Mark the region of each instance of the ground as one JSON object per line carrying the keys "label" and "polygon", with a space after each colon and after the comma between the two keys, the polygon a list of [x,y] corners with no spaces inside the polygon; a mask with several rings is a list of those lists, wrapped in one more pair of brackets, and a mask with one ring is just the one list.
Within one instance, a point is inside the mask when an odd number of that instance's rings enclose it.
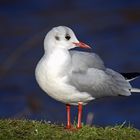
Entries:
{"label": "ground", "polygon": [[48,124],[48,123],[43,121],[41,122],[37,121],[25,120],[0,120],[0,139],[3,140],[51,140],[49,139],[54,140],[140,140],[140,131],[130,126],[125,126],[124,124],[112,127],[111,126],[105,127],[92,127],[85,125],[84,125],[82,129],[78,130],[70,131],[66,130],[63,125]]}

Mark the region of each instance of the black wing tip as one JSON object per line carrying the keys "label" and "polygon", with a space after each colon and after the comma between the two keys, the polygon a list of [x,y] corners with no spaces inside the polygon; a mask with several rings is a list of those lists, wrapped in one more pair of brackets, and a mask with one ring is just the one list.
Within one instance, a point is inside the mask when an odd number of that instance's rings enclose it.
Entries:
{"label": "black wing tip", "polygon": [[119,73],[124,76],[126,80],[129,80],[140,76],[140,72],[133,72],[129,73]]}

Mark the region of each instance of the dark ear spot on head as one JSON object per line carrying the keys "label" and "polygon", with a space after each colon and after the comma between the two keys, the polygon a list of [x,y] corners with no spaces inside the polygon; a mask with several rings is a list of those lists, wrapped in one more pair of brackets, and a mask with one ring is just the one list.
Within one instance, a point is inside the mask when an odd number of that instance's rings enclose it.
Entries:
{"label": "dark ear spot on head", "polygon": [[55,36],[56,41],[57,40],[59,40],[61,39],[57,36]]}

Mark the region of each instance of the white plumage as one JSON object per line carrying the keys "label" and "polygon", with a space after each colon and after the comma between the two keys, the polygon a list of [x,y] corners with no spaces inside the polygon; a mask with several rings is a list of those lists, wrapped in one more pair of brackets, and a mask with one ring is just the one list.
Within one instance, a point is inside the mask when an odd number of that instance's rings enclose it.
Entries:
{"label": "white plumage", "polygon": [[[72,30],[69,28],[64,26],[60,26],[52,29],[47,35],[45,39],[44,44],[45,53],[37,65],[35,73],[37,81],[40,86],[48,95],[57,100],[67,104],[71,104],[76,105],[80,102],[84,104],[96,98],[107,96],[113,96],[122,95],[127,96],[131,95],[130,91],[132,88],[128,81],[120,74],[112,70],[105,67],[103,62],[97,54],[93,53],[74,51],[69,50],[72,48],[78,47],[77,45],[79,42]],[[81,43],[81,47],[89,47],[86,45]]]}

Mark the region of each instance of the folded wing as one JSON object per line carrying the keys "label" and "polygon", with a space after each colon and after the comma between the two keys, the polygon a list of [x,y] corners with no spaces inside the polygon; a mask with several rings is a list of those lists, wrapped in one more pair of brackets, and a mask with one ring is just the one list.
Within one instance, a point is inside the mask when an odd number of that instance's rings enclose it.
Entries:
{"label": "folded wing", "polygon": [[72,61],[73,71],[78,71],[76,72],[80,71],[84,71],[88,69],[89,68],[94,68],[92,67],[99,69],[103,69],[104,71],[105,67],[103,61],[101,59],[97,54],[93,53],[84,52],[78,51],[70,51],[70,54],[72,58]]}
{"label": "folded wing", "polygon": [[73,51],[71,57],[72,55],[72,60],[73,70],[70,74],[69,76],[69,80],[70,84],[77,88],[79,91],[88,93],[92,96],[96,98],[106,96],[112,96],[123,95],[127,96],[131,95],[130,91],[131,87],[129,83],[125,79],[122,75],[110,69],[106,69],[104,65],[102,60],[95,54],[91,53],[79,52]]}

